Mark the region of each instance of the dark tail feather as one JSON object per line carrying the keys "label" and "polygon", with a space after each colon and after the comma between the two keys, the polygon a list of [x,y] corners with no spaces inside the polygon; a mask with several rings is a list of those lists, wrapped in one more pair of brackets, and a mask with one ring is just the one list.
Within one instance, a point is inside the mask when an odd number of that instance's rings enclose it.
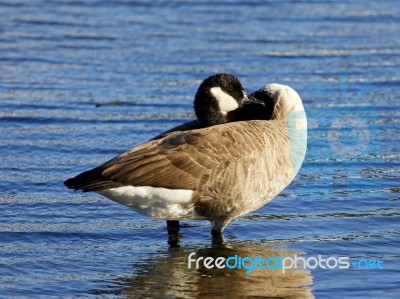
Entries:
{"label": "dark tail feather", "polygon": [[64,181],[64,185],[70,189],[74,189],[76,190],[80,189],[76,187],[76,178],[72,178],[68,179]]}
{"label": "dark tail feather", "polygon": [[84,192],[96,191],[100,191],[106,189],[118,187],[122,186],[122,184],[115,182],[110,179],[106,177],[102,176],[103,168],[94,168],[94,169],[84,172],[80,174],[73,178],[67,179],[64,183],[69,189],[80,190]]}

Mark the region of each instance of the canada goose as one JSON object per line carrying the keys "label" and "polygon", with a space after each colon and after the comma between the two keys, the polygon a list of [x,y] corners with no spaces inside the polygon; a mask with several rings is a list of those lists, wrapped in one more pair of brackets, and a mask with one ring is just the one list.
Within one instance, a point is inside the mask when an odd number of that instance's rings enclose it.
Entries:
{"label": "canada goose", "polygon": [[274,100],[273,121],[256,120],[232,122],[194,130],[173,132],[159,139],[149,141],[120,155],[98,167],[83,173],[74,178],[65,181],[66,186],[72,189],[79,189],[85,192],[94,191],[155,219],[173,220],[180,219],[206,219],[212,223],[212,235],[219,235],[231,220],[257,209],[270,201],[277,195],[293,180],[301,165],[305,155],[307,143],[307,122],[301,99],[293,89],[285,85],[269,84],[260,91]]}

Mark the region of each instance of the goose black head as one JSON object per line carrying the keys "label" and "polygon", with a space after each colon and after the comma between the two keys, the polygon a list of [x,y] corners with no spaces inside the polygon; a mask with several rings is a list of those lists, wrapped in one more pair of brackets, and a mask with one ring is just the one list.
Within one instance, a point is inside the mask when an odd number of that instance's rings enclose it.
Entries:
{"label": "goose black head", "polygon": [[250,94],[251,96],[264,103],[264,105],[244,105],[238,109],[235,110],[232,116],[236,121],[259,120],[270,120],[274,118],[273,116],[275,108],[276,102],[273,94],[264,88],[263,88]]}
{"label": "goose black head", "polygon": [[238,108],[249,105],[255,105],[257,106],[264,105],[264,102],[257,99],[247,94],[238,78],[230,74],[223,73],[219,73],[204,80],[199,87],[194,99],[194,108],[198,121],[204,126],[210,126],[238,120],[235,112]]}

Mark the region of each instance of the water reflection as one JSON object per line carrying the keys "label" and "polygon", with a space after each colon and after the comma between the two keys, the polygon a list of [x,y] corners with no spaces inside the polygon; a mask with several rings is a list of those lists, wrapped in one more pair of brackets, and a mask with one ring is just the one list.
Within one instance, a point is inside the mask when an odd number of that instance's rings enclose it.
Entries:
{"label": "water reflection", "polygon": [[287,270],[284,275],[280,269],[256,269],[250,274],[246,274],[244,269],[231,269],[227,268],[221,269],[206,269],[203,264],[198,268],[188,269],[188,255],[192,252],[196,253],[194,257],[228,257],[236,254],[242,257],[248,256],[253,257],[259,255],[265,257],[282,255],[287,256],[299,255],[304,253],[281,248],[277,245],[262,245],[246,242],[232,242],[221,244],[214,244],[208,247],[197,248],[181,247],[171,247],[165,255],[159,254],[153,259],[133,266],[135,275],[124,282],[127,286],[121,289],[119,293],[128,297],[171,297],[182,298],[213,297],[247,297],[260,296],[267,297],[314,298],[311,290],[312,278],[309,271],[301,269]]}

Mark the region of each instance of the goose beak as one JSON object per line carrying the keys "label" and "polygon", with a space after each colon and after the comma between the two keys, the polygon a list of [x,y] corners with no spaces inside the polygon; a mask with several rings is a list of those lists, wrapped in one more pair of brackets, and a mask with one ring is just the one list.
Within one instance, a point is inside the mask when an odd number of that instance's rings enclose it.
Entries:
{"label": "goose beak", "polygon": [[243,103],[244,105],[257,104],[264,106],[265,106],[265,102],[254,97],[255,96],[249,95],[245,93],[243,100]]}

